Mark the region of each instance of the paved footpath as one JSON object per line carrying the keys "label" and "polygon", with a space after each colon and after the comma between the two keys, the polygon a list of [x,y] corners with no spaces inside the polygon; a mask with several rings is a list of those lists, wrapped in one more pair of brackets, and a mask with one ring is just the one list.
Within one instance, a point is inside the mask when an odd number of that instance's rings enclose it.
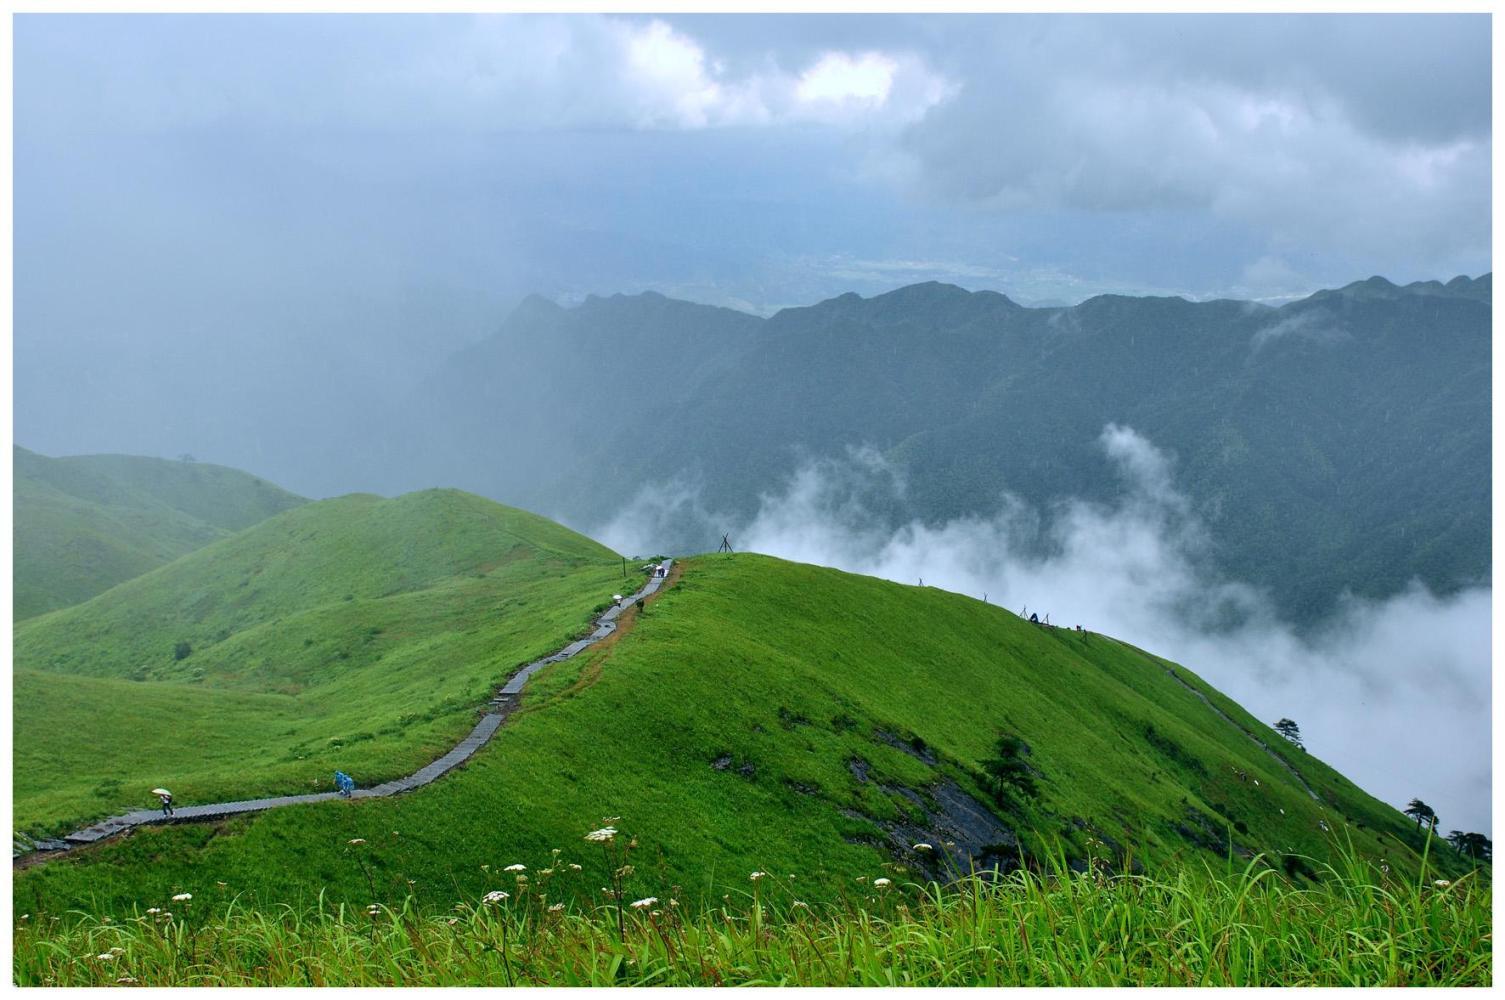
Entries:
{"label": "paved footpath", "polygon": [[[489,741],[503,722],[504,715],[520,695],[527,680],[542,667],[571,658],[616,631],[616,619],[625,607],[657,592],[667,579],[673,560],[664,560],[642,589],[613,606],[596,619],[596,627],[589,636],[573,642],[552,655],[525,665],[511,676],[490,703],[488,711],[469,734],[444,755],[413,774],[374,787],[353,791],[352,799],[390,796],[429,784],[463,762]],[[171,817],[164,816],[160,809],[144,809],[110,818],[66,835],[62,840],[18,841],[13,849],[13,859],[31,851],[58,853],[80,846],[93,844],[142,825],[214,819],[286,806],[326,801],[340,797],[336,791],[284,796],[177,807]]]}

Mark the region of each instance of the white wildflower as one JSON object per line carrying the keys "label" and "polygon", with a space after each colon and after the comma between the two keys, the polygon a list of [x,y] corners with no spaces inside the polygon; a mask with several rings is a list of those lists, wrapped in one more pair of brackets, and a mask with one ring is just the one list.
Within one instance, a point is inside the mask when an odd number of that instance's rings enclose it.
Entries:
{"label": "white wildflower", "polygon": [[809,909],[808,904],[803,901],[796,900],[791,904],[793,908],[805,909]]}
{"label": "white wildflower", "polygon": [[766,873],[762,871],[753,871],[750,875],[750,881],[756,882],[765,877]]}
{"label": "white wildflower", "polygon": [[891,880],[887,878],[877,878],[872,881],[875,888],[886,888],[892,885]]}
{"label": "white wildflower", "polygon": [[191,893],[184,892],[177,894],[172,897],[172,901],[177,902],[185,902],[190,900],[193,898]]}
{"label": "white wildflower", "polygon": [[1440,879],[1433,882],[1434,886],[1438,888],[1445,888],[1449,887],[1451,883],[1447,880]]}
{"label": "white wildflower", "polygon": [[507,872],[519,872],[526,871],[526,865],[520,863],[507,866],[503,870]]}
{"label": "white wildflower", "polygon": [[363,838],[354,838],[347,841],[347,844],[352,845],[362,845],[366,843],[366,840]]}
{"label": "white wildflower", "polygon": [[581,865],[572,863],[568,866],[571,871],[578,872],[583,870]]}
{"label": "white wildflower", "polygon": [[648,908],[658,903],[658,897],[647,897],[630,903],[631,908],[640,910]]}
{"label": "white wildflower", "polygon": [[452,918],[448,918],[446,922],[448,926],[455,926],[458,922],[458,918]]}
{"label": "white wildflower", "polygon": [[483,903],[492,904],[499,903],[511,897],[506,891],[496,890],[487,893],[482,899]]}
{"label": "white wildflower", "polygon": [[160,908],[156,907],[151,907],[147,909],[146,913],[150,915],[154,915],[159,914],[162,912]]}
{"label": "white wildflower", "polygon": [[552,904],[548,907],[549,912],[554,913],[562,912],[565,908],[565,904],[561,902]]}
{"label": "white wildflower", "polygon": [[101,961],[114,961],[117,956],[107,951],[106,953],[102,953],[96,956],[97,959]]}
{"label": "white wildflower", "polygon": [[612,841],[615,837],[617,833],[615,828],[608,826],[590,832],[585,835],[584,839],[589,842],[604,843]]}
{"label": "white wildflower", "polygon": [[933,846],[928,843],[921,842],[913,845],[913,849],[917,851],[923,851],[928,852],[933,850]]}

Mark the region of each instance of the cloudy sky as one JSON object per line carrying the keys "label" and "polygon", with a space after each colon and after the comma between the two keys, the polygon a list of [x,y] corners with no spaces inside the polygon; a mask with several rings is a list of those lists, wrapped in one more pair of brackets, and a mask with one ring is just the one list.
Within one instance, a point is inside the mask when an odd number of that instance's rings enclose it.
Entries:
{"label": "cloudy sky", "polygon": [[21,16],[15,26],[15,351],[17,439],[45,451],[116,450],[176,454],[174,441],[206,437],[230,401],[276,414],[311,399],[338,408],[345,392],[393,390],[457,346],[484,337],[527,292],[559,298],[645,289],[759,311],[933,279],[1002,291],[1026,303],[1074,302],[1102,291],[1280,298],[1381,273],[1400,282],[1490,269],[1490,48],[1488,16],[509,16]]}

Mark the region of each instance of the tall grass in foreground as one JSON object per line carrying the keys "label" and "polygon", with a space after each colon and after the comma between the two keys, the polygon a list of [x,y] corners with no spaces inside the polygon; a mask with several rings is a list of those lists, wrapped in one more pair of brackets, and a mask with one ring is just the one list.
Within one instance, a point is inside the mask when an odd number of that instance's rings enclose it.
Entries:
{"label": "tall grass in foreground", "polygon": [[14,933],[15,981],[20,985],[729,985],[1479,985],[1491,984],[1491,888],[1486,876],[1400,882],[1358,863],[1321,867],[1319,882],[1299,887],[1257,861],[1240,871],[1117,876],[1096,872],[1015,873],[997,881],[971,876],[945,887],[862,880],[843,904],[815,907],[796,900],[791,884],[756,872],[745,894],[695,912],[675,894],[632,901],[604,893],[605,905],[583,913],[527,887],[526,881],[445,914],[424,913],[413,905],[257,912],[230,907],[202,920],[184,898],[126,919],[22,917]]}

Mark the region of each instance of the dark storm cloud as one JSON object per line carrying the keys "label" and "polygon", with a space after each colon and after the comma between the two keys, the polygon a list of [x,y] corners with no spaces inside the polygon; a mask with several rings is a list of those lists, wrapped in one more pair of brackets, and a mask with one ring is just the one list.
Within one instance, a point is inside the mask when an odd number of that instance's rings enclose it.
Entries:
{"label": "dark storm cloud", "polygon": [[1097,213],[1172,213],[1194,220],[1205,216],[1253,228],[1274,252],[1365,250],[1381,269],[1406,267],[1406,258],[1427,260],[1439,273],[1487,257],[1490,203],[1489,42],[1487,17],[1228,17],[1058,18],[996,21],[966,44],[970,69],[958,94],[909,129],[904,139],[912,183],[937,195],[1007,211],[1051,206]]}

